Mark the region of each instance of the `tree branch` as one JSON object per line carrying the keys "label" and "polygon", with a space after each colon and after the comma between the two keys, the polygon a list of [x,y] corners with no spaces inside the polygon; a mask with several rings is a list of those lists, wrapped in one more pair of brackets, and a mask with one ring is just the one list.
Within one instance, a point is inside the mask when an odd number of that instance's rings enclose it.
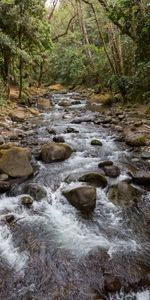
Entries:
{"label": "tree branch", "polygon": [[[136,41],[136,39],[133,33],[131,33],[127,27],[121,24],[118,20],[114,19],[112,15],[111,16],[111,12],[106,2],[107,1],[102,0],[98,0],[98,1],[104,9],[108,15],[108,17],[120,30],[123,34],[127,34],[132,40]],[[85,0],[81,0],[83,1]]]}
{"label": "tree branch", "polygon": [[69,22],[66,29],[64,33],[60,34],[57,36],[53,38],[52,39],[53,42],[58,40],[60,38],[64,36],[68,33],[70,26],[72,22],[75,18],[77,15],[75,14],[69,21]]}
{"label": "tree branch", "polygon": [[53,5],[52,9],[49,14],[48,19],[49,23],[51,19],[52,18],[56,7],[58,2],[58,0],[53,0]]}

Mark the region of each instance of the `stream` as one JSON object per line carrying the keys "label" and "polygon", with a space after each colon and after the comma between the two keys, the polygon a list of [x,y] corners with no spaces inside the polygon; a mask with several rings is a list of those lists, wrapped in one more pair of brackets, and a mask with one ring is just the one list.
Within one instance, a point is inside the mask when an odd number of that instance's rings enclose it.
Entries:
{"label": "stream", "polygon": [[[135,206],[128,208],[123,208],[110,202],[107,197],[107,189],[97,188],[97,199],[95,211],[90,215],[84,215],[71,205],[62,194],[63,190],[87,185],[76,180],[84,173],[101,171],[98,166],[99,161],[110,160],[120,167],[121,175],[116,179],[108,179],[109,184],[117,183],[128,178],[127,171],[127,165],[130,160],[131,153],[130,149],[115,141],[116,134],[109,129],[93,123],[100,113],[86,110],[86,100],[80,98],[80,103],[76,101],[76,92],[67,94],[53,94],[53,100],[54,106],[52,110],[32,119],[32,123],[35,127],[35,138],[39,144],[47,143],[54,137],[48,133],[47,128],[54,128],[58,136],[62,136],[74,151],[70,158],[62,162],[47,164],[37,161],[39,170],[36,176],[28,181],[45,187],[48,196],[39,201],[35,201],[30,209],[20,204],[21,189],[24,184],[18,185],[16,194],[9,196],[4,194],[0,198],[0,300],[102,300],[150,300],[150,291],[149,287],[150,279],[150,195],[149,191],[144,191],[140,201]],[[4,223],[3,218],[6,213],[13,213],[18,221],[11,224]],[[58,105],[60,101],[65,100],[72,102],[72,106],[65,108]],[[102,142],[102,146],[91,146],[91,140],[98,139]],[[121,283],[120,292],[116,292],[119,284]],[[68,128],[73,128],[75,132],[69,132]]]}

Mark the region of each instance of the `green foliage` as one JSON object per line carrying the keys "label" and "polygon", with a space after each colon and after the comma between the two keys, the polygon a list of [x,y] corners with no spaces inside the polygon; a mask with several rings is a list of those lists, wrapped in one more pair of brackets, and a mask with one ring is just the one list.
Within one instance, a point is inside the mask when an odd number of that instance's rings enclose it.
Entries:
{"label": "green foliage", "polygon": [[34,73],[37,71],[34,67],[35,63],[39,64],[43,61],[43,57],[47,56],[51,53],[52,44],[50,34],[50,27],[47,20],[45,8],[45,1],[41,0],[3,0],[0,4],[0,63],[1,77],[3,80],[5,85],[10,85],[12,81],[20,86],[20,97],[22,88],[24,87],[32,81],[32,77],[34,77]]}

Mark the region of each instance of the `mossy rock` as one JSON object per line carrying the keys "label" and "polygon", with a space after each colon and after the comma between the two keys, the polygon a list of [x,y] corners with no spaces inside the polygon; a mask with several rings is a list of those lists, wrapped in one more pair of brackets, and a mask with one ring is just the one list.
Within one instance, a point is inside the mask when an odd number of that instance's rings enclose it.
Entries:
{"label": "mossy rock", "polygon": [[130,146],[135,147],[145,146],[146,144],[146,139],[144,135],[138,134],[133,134],[131,135],[130,135],[125,138],[126,144]]}
{"label": "mossy rock", "polygon": [[91,145],[94,146],[102,146],[103,145],[101,141],[97,139],[94,139],[91,141]]}
{"label": "mossy rock", "polygon": [[134,206],[141,198],[141,192],[137,189],[129,184],[125,182],[120,182],[119,184],[111,186],[109,189],[108,194],[108,199],[116,205],[118,205],[124,208],[128,208]]}

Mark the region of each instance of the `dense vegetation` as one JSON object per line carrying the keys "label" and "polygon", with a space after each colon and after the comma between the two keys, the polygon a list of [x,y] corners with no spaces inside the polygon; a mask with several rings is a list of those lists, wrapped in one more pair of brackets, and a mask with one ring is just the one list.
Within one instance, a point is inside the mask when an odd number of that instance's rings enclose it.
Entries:
{"label": "dense vegetation", "polygon": [[0,7],[0,59],[1,81],[5,87],[8,97],[11,84],[19,85],[19,98],[22,98],[22,89],[36,83],[39,87],[42,83],[48,85],[54,82],[58,82],[72,86],[81,85],[94,87],[97,92],[108,90],[119,91],[125,101],[129,99],[137,99],[141,101],[150,99],[149,83],[150,73],[150,63],[149,59],[150,49],[150,7],[149,0],[53,0],[49,9],[45,9],[45,1],[41,0],[1,0]]}

